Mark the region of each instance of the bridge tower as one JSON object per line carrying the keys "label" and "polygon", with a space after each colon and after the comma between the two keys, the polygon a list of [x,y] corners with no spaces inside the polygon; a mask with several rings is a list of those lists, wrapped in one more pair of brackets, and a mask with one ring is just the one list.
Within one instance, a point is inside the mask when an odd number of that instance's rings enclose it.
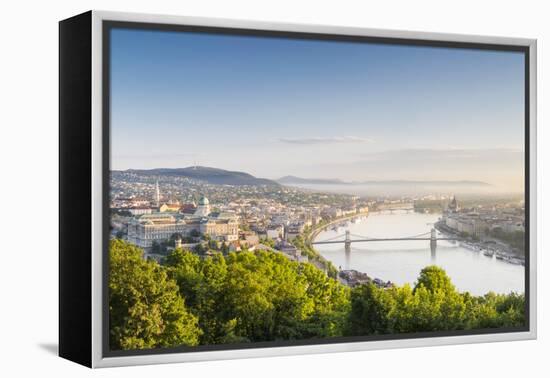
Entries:
{"label": "bridge tower", "polygon": [[430,246],[435,248],[436,244],[437,244],[437,240],[436,229],[434,228],[431,229],[430,240]]}
{"label": "bridge tower", "polygon": [[351,242],[350,230],[346,230],[345,235],[345,249],[346,251],[350,250]]}

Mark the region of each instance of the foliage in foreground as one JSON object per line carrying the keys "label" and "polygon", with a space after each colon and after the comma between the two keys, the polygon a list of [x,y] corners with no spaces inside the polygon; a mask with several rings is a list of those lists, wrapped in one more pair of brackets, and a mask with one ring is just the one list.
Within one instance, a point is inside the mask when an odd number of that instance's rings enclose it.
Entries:
{"label": "foliage in foreground", "polygon": [[385,289],[379,288],[371,284],[358,287],[353,290],[351,296],[351,310],[346,334],[356,336],[362,335],[459,330],[524,326],[525,296],[516,294],[502,295],[491,293],[481,297],[476,297],[467,293],[458,293],[443,269],[435,266],[430,266],[423,269],[414,288],[407,285]]}
{"label": "foliage in foreground", "polygon": [[291,261],[281,254],[263,251],[254,253],[250,252],[230,253],[226,256],[217,253],[211,257],[201,258],[191,252],[180,250],[176,250],[167,257],[165,266],[169,276],[176,281],[191,310],[199,319],[199,325],[203,333],[200,339],[201,344],[212,344],[234,342],[251,342],[326,337],[339,335],[349,309],[349,289],[336,281],[326,277],[322,271],[309,264],[300,264]]}
{"label": "foliage in foreground", "polygon": [[239,252],[202,258],[191,252],[178,249],[168,255],[163,265],[142,259],[142,250],[120,240],[112,240],[110,246],[110,274],[109,287],[110,321],[110,344],[112,349],[133,349],[188,345],[253,342],[378,334],[520,326],[524,324],[524,295],[497,295],[490,293],[482,297],[457,292],[445,272],[437,267],[428,267],[422,270],[416,285],[382,289],[372,285],[359,286],[351,290],[325,274],[314,266],[290,261],[283,254],[268,252]]}
{"label": "foliage in foreground", "polygon": [[174,280],[169,278],[165,269],[155,262],[143,260],[141,249],[119,240],[113,240],[110,244],[109,301],[110,343],[111,349],[137,349],[183,345],[197,345],[201,334],[197,317],[189,312]]}

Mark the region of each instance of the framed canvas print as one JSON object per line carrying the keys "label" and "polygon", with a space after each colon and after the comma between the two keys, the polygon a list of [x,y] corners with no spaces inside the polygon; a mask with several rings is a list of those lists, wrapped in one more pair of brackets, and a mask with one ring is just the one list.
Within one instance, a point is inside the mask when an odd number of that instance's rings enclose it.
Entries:
{"label": "framed canvas print", "polygon": [[87,366],[100,367],[527,339],[536,338],[536,40],[459,35],[90,11],[60,22],[60,218],[59,323],[60,356]]}

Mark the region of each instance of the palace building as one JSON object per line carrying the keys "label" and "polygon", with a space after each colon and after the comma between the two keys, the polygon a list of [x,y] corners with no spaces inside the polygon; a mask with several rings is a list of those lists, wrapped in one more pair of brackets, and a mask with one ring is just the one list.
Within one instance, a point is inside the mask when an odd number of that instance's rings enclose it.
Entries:
{"label": "palace building", "polygon": [[205,196],[199,200],[197,208],[193,214],[161,212],[149,214],[145,214],[130,221],[128,225],[128,241],[137,246],[143,248],[151,248],[154,241],[160,242],[170,239],[171,235],[178,234],[185,236],[191,236],[198,233],[202,235],[206,235],[216,240],[229,242],[238,240],[239,229],[237,219],[233,213],[211,213],[209,201]]}

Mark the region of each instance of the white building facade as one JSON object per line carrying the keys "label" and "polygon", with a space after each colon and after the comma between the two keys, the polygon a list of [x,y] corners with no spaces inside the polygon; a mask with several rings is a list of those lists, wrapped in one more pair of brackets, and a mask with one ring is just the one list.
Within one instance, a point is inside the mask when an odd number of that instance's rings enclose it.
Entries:
{"label": "white building facade", "polygon": [[182,236],[192,236],[196,234],[207,235],[211,238],[216,240],[228,242],[238,240],[239,236],[239,227],[237,219],[233,214],[223,213],[214,214],[210,212],[210,206],[207,197],[202,197],[196,211],[193,215],[188,215],[176,213],[161,213],[145,214],[130,221],[128,225],[128,241],[133,244],[144,249],[151,248],[155,241],[159,243],[163,241],[168,240],[175,234],[179,234]]}

